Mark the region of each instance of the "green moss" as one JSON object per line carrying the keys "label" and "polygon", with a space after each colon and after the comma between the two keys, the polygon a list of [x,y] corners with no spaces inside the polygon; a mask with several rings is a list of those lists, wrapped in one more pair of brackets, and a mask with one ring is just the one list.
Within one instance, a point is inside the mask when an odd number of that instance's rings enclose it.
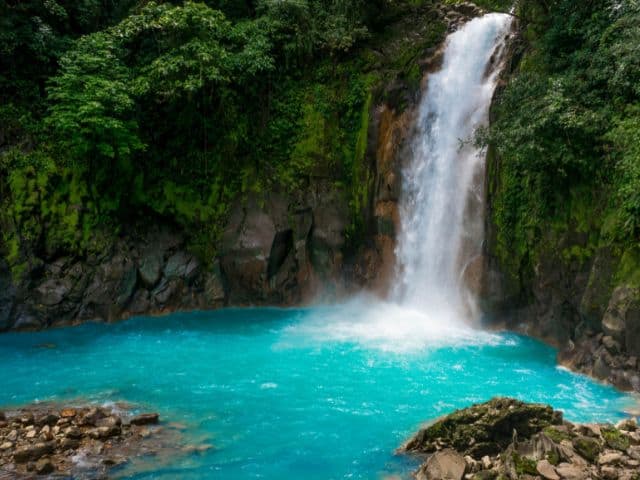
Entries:
{"label": "green moss", "polygon": [[637,247],[631,247],[625,251],[621,257],[617,272],[615,276],[615,279],[618,284],[625,284],[631,287],[640,288],[640,249]]}
{"label": "green moss", "polygon": [[625,451],[629,448],[630,444],[629,438],[627,437],[617,429],[612,426],[611,427],[601,429],[602,435],[608,447],[616,450]]}
{"label": "green moss", "polygon": [[524,474],[533,475],[537,475],[536,463],[535,461],[520,455],[513,451],[512,456],[512,460],[513,460],[516,472],[520,475],[526,475]]}
{"label": "green moss", "polygon": [[543,430],[544,434],[556,443],[560,443],[563,440],[571,440],[572,436],[569,432],[561,430],[555,427],[551,426]]}
{"label": "green moss", "polygon": [[601,450],[601,446],[599,442],[594,439],[587,437],[575,437],[572,442],[576,452],[590,462],[594,462],[597,458]]}

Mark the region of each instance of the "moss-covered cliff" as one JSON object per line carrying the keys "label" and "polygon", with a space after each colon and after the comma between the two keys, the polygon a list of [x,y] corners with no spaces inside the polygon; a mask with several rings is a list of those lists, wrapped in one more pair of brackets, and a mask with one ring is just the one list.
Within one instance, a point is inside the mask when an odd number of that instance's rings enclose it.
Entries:
{"label": "moss-covered cliff", "polygon": [[[227,4],[185,2],[130,5],[89,22],[84,32],[73,27],[78,11],[59,1],[60,11],[39,10],[36,1],[17,7],[5,6],[11,35],[7,38],[6,83],[29,82],[32,94],[26,98],[6,89],[0,159],[1,284],[0,328],[37,328],[95,319],[111,320],[137,314],[228,305],[297,303],[324,290],[336,295],[364,282],[384,289],[384,271],[393,269],[393,236],[398,223],[395,205],[399,191],[399,158],[424,71],[434,66],[436,49],[450,29],[476,11],[473,5],[442,5],[434,1],[336,4],[319,14],[323,2],[258,2],[255,9],[236,11]],[[30,14],[50,23],[50,35],[65,39],[58,50],[49,52],[51,63],[37,78],[25,78],[24,61],[37,61]],[[55,22],[61,14],[70,24]]]}
{"label": "moss-covered cliff", "polygon": [[491,145],[489,160],[489,198],[490,220],[488,247],[491,267],[488,278],[494,284],[485,297],[487,305],[511,324],[565,348],[561,358],[572,366],[622,386],[640,388],[636,359],[640,352],[639,229],[640,213],[636,199],[640,188],[637,173],[640,158],[637,154],[640,63],[640,10],[635,2],[597,1],[577,4],[567,1],[538,2],[525,0],[519,3],[520,39],[514,47],[514,63],[494,103],[492,127],[480,137]]}

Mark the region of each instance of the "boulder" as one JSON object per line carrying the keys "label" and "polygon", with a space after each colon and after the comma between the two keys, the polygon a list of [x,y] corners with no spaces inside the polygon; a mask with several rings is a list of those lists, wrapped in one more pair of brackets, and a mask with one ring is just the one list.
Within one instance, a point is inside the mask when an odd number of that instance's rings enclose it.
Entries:
{"label": "boulder", "polygon": [[13,455],[15,463],[25,463],[31,461],[37,461],[42,457],[53,452],[55,445],[53,442],[42,442],[17,449]]}
{"label": "boulder", "polygon": [[144,285],[148,287],[152,287],[156,285],[160,278],[162,270],[163,262],[161,254],[155,251],[150,251],[143,254],[138,271],[141,280]]}
{"label": "boulder", "polygon": [[55,468],[51,460],[47,458],[42,459],[38,460],[35,466],[35,470],[37,474],[42,475],[47,475],[54,472]]}
{"label": "boulder", "polygon": [[130,422],[132,425],[143,426],[141,425],[157,424],[159,421],[159,414],[155,413],[143,413],[145,414],[140,414],[131,418]]}
{"label": "boulder", "polygon": [[420,469],[416,475],[417,480],[462,480],[466,469],[466,463],[464,457],[455,451],[450,449],[435,452]]}
{"label": "boulder", "polygon": [[561,416],[550,407],[545,405],[530,404],[507,398],[495,398],[488,402],[457,411],[419,431],[402,449],[407,452],[428,453],[435,451],[440,443],[449,445],[465,455],[470,455],[475,458],[496,454],[502,451],[512,442],[514,429],[520,436],[529,437],[548,426],[561,423]]}
{"label": "boulder", "polygon": [[536,470],[539,475],[543,477],[543,479],[550,480],[560,480],[560,478],[555,469],[555,468],[548,460],[544,459],[539,461],[536,466]]}

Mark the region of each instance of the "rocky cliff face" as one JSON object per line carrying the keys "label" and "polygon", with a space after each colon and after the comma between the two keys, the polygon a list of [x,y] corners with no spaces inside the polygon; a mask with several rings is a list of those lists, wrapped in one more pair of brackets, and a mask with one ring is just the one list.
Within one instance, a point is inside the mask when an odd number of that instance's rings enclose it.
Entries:
{"label": "rocky cliff face", "polygon": [[[74,324],[86,321],[113,321],[135,315],[163,314],[178,310],[209,309],[232,305],[296,305],[323,296],[337,297],[366,286],[382,295],[386,292],[394,270],[395,233],[399,227],[398,206],[402,160],[420,90],[420,84],[396,74],[376,92],[377,103],[371,107],[365,163],[370,171],[368,202],[361,213],[365,227],[362,239],[356,244],[347,241],[348,229],[352,221],[346,193],[326,179],[313,179],[304,191],[289,193],[249,194],[234,206],[223,234],[218,256],[214,259],[199,259],[188,251],[186,237],[172,226],[137,226],[107,241],[99,251],[82,257],[60,256],[25,262],[29,268],[16,280],[4,260],[0,260],[0,331],[34,329]],[[395,27],[401,38],[388,44],[380,55],[392,58],[402,49],[422,44],[433,35],[426,20],[445,23],[449,31],[481,12],[477,7],[467,3],[454,6],[438,6],[399,20]],[[418,77],[437,66],[440,56],[437,47],[426,47],[419,54]]]}
{"label": "rocky cliff face", "polygon": [[[494,220],[494,201],[501,187],[499,177],[501,158],[490,148],[487,163],[486,235],[480,295],[482,305],[491,323],[537,337],[559,348],[558,360],[564,365],[572,369],[611,383],[622,389],[640,391],[640,278],[640,258],[634,248],[627,251],[605,242],[593,242],[600,236],[573,221],[568,223],[560,230],[551,226],[538,243],[537,251],[529,253],[529,257],[515,270],[497,251],[497,226]],[[517,35],[512,44],[511,64],[502,77],[502,86],[506,85],[518,64],[522,49]],[[495,94],[500,95],[501,87]]]}

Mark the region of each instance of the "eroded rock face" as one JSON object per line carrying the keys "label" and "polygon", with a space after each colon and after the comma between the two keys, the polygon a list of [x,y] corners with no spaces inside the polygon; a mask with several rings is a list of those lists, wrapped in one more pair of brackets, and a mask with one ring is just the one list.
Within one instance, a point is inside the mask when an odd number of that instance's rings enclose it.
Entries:
{"label": "eroded rock face", "polygon": [[[562,414],[544,405],[528,404],[511,399],[499,398],[455,412],[420,431],[400,449],[401,453],[429,455],[416,474],[416,478],[430,480],[459,479],[463,478],[475,480],[496,479],[524,480],[533,478],[551,480],[581,480],[592,478],[636,480],[640,471],[639,450],[640,437],[635,419],[629,419],[617,425],[575,424],[562,420]],[[478,438],[485,448],[473,449]]]}

